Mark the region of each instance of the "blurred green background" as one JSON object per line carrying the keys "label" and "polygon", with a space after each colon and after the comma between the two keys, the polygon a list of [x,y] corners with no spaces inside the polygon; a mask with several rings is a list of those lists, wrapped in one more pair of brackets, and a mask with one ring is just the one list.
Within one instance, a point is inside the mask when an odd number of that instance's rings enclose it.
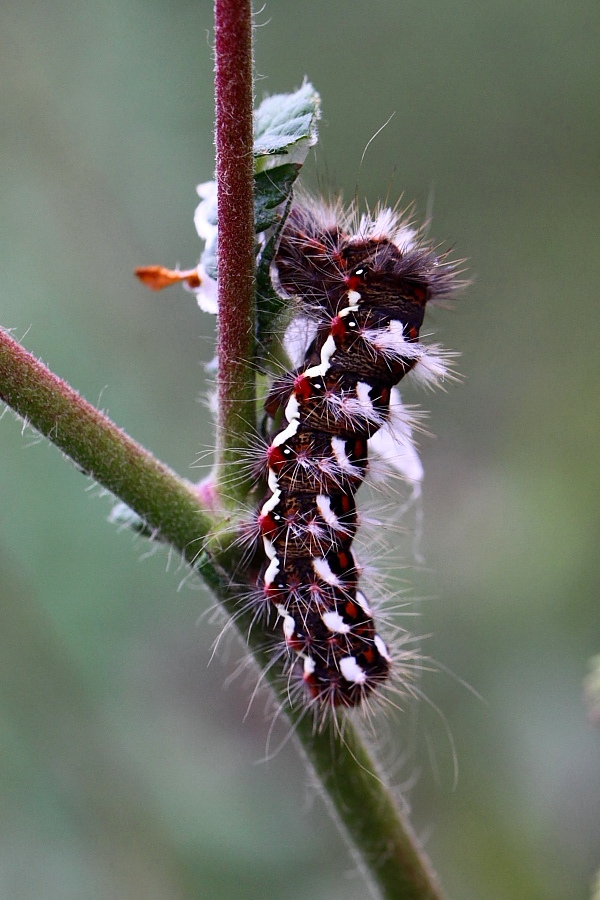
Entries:
{"label": "blurred green background", "polygon": [[[599,472],[598,242],[600,237],[598,64],[599,4],[590,2],[333,2],[270,2],[256,16],[257,94],[294,89],[307,74],[323,95],[322,139],[307,181],[351,196],[415,199],[421,215],[432,212],[432,233],[467,257],[475,280],[453,311],[435,310],[428,322],[444,345],[460,350],[464,383],[419,400],[429,410],[433,437],[422,440],[425,467],[423,565],[415,565],[410,533],[393,557],[419,601],[407,627],[431,636],[424,644],[440,670],[423,674],[424,700],[380,729],[390,775],[413,807],[413,817],[451,897],[462,900],[567,900],[586,897],[600,858],[600,735],[587,721],[581,693],[589,656],[600,651],[598,606]],[[56,900],[312,897],[350,900],[367,896],[363,882],[306,776],[292,742],[263,763],[271,715],[259,699],[244,718],[255,675],[225,683],[244,651],[234,642],[207,667],[219,625],[210,619],[211,600],[174,558],[107,524],[110,502],[49,447],[6,415],[0,426],[0,793],[0,898]],[[102,3],[5,1],[0,12],[3,48],[0,60],[2,271],[0,321],[55,370],[180,473],[200,477],[190,466],[212,442],[203,363],[212,356],[212,324],[181,291],[152,295],[131,277],[136,264],[194,265],[199,250],[192,223],[196,185],[213,174],[211,8],[208,3],[113,0]],[[394,111],[391,121],[360,158],[368,141]]]}

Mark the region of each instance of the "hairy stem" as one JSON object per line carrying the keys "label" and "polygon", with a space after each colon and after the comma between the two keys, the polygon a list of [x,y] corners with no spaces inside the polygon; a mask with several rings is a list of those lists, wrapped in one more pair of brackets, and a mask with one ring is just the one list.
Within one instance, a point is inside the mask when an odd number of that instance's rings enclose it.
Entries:
{"label": "hairy stem", "polygon": [[[0,398],[71,458],[81,470],[120,498],[135,511],[158,537],[181,548],[191,541],[188,557],[199,550],[199,539],[205,537],[214,523],[200,505],[193,486],[180,478],[119,428],[106,416],[86,401],[72,388],[32,356],[5,331],[0,328]],[[194,530],[189,530],[189,514],[193,508]]]}
{"label": "hairy stem", "polygon": [[219,363],[218,382],[217,475],[222,495],[233,500],[242,499],[251,486],[251,479],[240,480],[239,464],[255,423],[255,389],[252,362],[254,350],[255,318],[255,272],[253,185],[253,132],[252,13],[250,0],[215,0],[215,49],[216,165],[218,200],[218,303],[219,309],[217,347]]}

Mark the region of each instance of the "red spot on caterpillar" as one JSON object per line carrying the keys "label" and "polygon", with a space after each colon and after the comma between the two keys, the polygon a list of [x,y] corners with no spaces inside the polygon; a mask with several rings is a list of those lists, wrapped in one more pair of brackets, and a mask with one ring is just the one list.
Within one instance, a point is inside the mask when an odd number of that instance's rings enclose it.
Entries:
{"label": "red spot on caterpillar", "polygon": [[419,304],[424,306],[428,299],[428,292],[426,288],[418,285],[413,285],[415,286],[411,286],[411,290],[412,298]]}
{"label": "red spot on caterpillar", "polygon": [[350,554],[344,550],[342,550],[337,553],[337,561],[339,566],[342,573],[344,573],[353,566],[353,562]]}
{"label": "red spot on caterpillar", "polygon": [[278,446],[271,444],[266,451],[266,458],[269,467],[277,471],[286,461],[286,459],[280,446]]}
{"label": "red spot on caterpillar", "polygon": [[364,659],[367,663],[372,664],[375,660],[375,655],[373,647],[368,647],[363,650],[363,655],[362,653]]}
{"label": "red spot on caterpillar", "polygon": [[353,502],[350,497],[346,494],[342,494],[340,498],[340,508],[343,514],[347,514],[353,507]]}
{"label": "red spot on caterpillar", "polygon": [[353,444],[351,444],[350,454],[352,459],[356,461],[366,459],[367,455],[367,439],[362,437],[355,437]]}
{"label": "red spot on caterpillar", "polygon": [[263,585],[263,595],[265,600],[271,601],[275,607],[281,598],[281,591],[277,588],[272,585]]}
{"label": "red spot on caterpillar", "polygon": [[330,333],[336,340],[340,340],[344,338],[347,330],[343,319],[339,315],[335,315],[331,320]]}
{"label": "red spot on caterpillar", "polygon": [[269,537],[276,533],[278,526],[273,517],[270,513],[264,514],[258,514],[257,521],[258,527],[262,535]]}
{"label": "red spot on caterpillar", "polygon": [[294,379],[294,393],[299,401],[305,401],[309,399],[313,393],[310,381],[305,375],[301,374]]}
{"label": "red spot on caterpillar", "polygon": [[349,290],[353,291],[360,292],[364,285],[364,275],[351,274],[351,275],[345,277],[344,281],[347,286]]}
{"label": "red spot on caterpillar", "polygon": [[306,670],[303,674],[303,680],[307,686],[310,694],[313,699],[317,699],[320,693],[318,681],[314,673],[307,673]]}
{"label": "red spot on caterpillar", "polygon": [[358,607],[349,599],[344,606],[344,613],[349,617],[347,618],[356,619],[358,616]]}

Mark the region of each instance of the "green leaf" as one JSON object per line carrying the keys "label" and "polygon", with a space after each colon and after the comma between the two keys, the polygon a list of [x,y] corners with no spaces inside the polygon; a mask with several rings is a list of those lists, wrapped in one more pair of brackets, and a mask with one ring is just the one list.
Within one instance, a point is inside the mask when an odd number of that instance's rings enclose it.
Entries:
{"label": "green leaf", "polygon": [[310,147],[317,142],[317,123],[320,113],[320,97],[310,82],[306,81],[295,93],[279,94],[266,98],[255,112],[254,156],[255,160],[255,232],[259,233],[270,230],[257,255],[257,345],[265,349],[272,337],[272,323],[280,314],[286,302],[278,296],[271,283],[270,267],[275,251],[279,234],[291,205],[293,186]]}
{"label": "green leaf", "polygon": [[311,83],[306,81],[296,92],[289,94],[279,94],[266,98],[255,112],[255,131],[254,142],[255,172],[289,163],[303,163],[310,147],[317,142],[317,128],[316,124],[320,114],[320,98]]}
{"label": "green leaf", "polygon": [[254,180],[254,200],[255,232],[260,233],[281,221],[283,210],[277,211],[277,207],[283,204],[290,195],[301,166],[297,164],[287,164],[271,169],[265,170],[255,175]]}
{"label": "green leaf", "polygon": [[300,164],[287,164],[271,169],[267,169],[255,175],[255,229],[258,234],[271,228],[259,250],[257,257],[256,282],[257,306],[257,329],[256,333],[258,345],[264,351],[270,342],[273,334],[273,322],[279,317],[287,302],[279,296],[273,287],[270,275],[270,266],[276,250],[277,240],[291,204],[293,185],[301,168]]}
{"label": "green leaf", "polygon": [[276,242],[276,234],[269,239],[269,240],[260,253],[256,273],[257,317],[257,328],[256,333],[258,345],[262,352],[267,348],[273,336],[273,324],[287,305],[287,301],[281,297],[274,289],[270,275],[270,266],[275,252]]}
{"label": "green leaf", "polygon": [[[290,94],[279,94],[266,98],[255,112],[254,157],[255,161],[254,198],[255,233],[265,236],[257,246],[257,345],[265,350],[272,338],[274,320],[279,316],[286,304],[285,300],[278,296],[271,282],[270,268],[277,244],[277,240],[291,204],[293,187],[310,147],[317,142],[317,123],[320,113],[320,96],[309,82],[305,82],[300,89]],[[207,236],[201,261],[209,277],[217,279],[216,238],[217,211],[216,206],[216,191],[210,189],[212,183],[208,183],[201,192],[202,202],[196,212],[202,211],[202,219]]]}

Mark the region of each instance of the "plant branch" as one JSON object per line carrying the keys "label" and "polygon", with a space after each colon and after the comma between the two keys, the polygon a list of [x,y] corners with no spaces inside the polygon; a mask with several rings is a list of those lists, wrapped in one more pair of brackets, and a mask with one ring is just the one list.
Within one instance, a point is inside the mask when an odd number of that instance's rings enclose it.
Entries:
{"label": "plant branch", "polygon": [[250,0],[215,0],[215,49],[216,165],[218,200],[218,320],[217,351],[219,363],[218,375],[217,478],[223,494],[234,500],[243,498],[251,486],[251,478],[240,481],[240,461],[255,424],[255,383],[253,366],[255,323],[255,264],[253,188],[253,141],[252,12]]}
{"label": "plant branch", "polygon": [[[137,513],[157,537],[181,548],[192,542],[188,557],[199,549],[198,539],[207,535],[214,522],[208,513],[202,510],[193,486],[180,478],[119,428],[106,416],[86,401],[72,388],[28,352],[4,330],[0,329],[0,398],[73,460],[79,469],[115,494]],[[190,514],[193,510],[193,530],[189,528]]]}

